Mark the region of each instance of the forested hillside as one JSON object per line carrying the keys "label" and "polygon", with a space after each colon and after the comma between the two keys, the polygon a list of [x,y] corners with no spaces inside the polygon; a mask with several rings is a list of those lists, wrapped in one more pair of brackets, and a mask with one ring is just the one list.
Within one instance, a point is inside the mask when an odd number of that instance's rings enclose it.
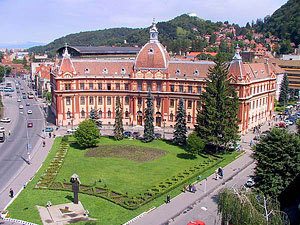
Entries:
{"label": "forested hillside", "polygon": [[[41,53],[46,52],[54,54],[57,49],[67,43],[71,45],[91,45],[98,46],[102,45],[131,46],[136,45],[143,46],[149,39],[149,27],[141,29],[121,28],[117,28],[94,31],[75,33],[77,34],[71,34],[55,40],[47,45],[35,47],[29,49],[30,52]],[[159,32],[159,38],[162,43],[167,46],[169,51],[179,52],[180,51],[184,51],[191,45],[192,41],[197,39],[197,36],[205,34],[211,34],[219,28],[222,23],[221,22],[215,23],[203,20],[197,17],[191,17],[185,14],[166,22],[159,22],[157,25]],[[128,43],[123,43],[125,39]]]}
{"label": "forested hillside", "polygon": [[258,32],[262,32],[267,34],[269,33],[278,37],[283,40],[294,42],[296,45],[300,44],[300,0],[290,0],[282,6],[277,10],[270,16],[265,17],[264,21],[258,20],[255,26],[255,28]]}

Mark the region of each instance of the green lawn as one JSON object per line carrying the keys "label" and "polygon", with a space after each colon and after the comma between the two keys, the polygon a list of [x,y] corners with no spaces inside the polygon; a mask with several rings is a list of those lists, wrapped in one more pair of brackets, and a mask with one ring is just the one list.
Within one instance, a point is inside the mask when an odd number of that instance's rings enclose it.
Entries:
{"label": "green lawn", "polygon": [[[121,145],[126,146],[131,145],[163,150],[168,153],[152,161],[138,162],[127,159],[117,158],[86,157],[87,150],[81,150],[72,144],[68,152],[63,165],[55,181],[63,181],[65,178],[68,182],[72,173],[77,173],[82,183],[92,185],[97,182],[97,186],[105,185],[113,190],[124,193],[126,192],[130,195],[134,195],[143,191],[197,164],[205,159],[199,156],[191,160],[183,149],[166,143],[162,141],[155,141],[151,143],[143,143],[137,140],[132,140],[126,139],[118,142],[103,136],[98,143],[102,145]],[[40,205],[45,206],[47,201],[51,201],[54,205],[69,202],[72,196],[71,192],[44,190],[39,190],[33,189],[40,176],[45,170],[54,156],[60,143],[61,138],[57,138],[48,157],[42,167],[33,180],[8,209],[13,218],[22,219],[41,224],[37,210],[35,206]],[[80,194],[79,199],[82,203],[89,211],[91,217],[98,219],[98,224],[117,224],[124,223],[153,206],[158,206],[164,203],[166,196],[164,195],[135,210],[128,210],[104,199],[90,195]],[[223,167],[233,160],[240,153],[224,154],[224,159],[220,164],[202,173],[202,178],[209,176],[219,166]],[[178,195],[181,191],[181,186],[169,192],[172,197]],[[98,179],[102,180],[101,184]]]}

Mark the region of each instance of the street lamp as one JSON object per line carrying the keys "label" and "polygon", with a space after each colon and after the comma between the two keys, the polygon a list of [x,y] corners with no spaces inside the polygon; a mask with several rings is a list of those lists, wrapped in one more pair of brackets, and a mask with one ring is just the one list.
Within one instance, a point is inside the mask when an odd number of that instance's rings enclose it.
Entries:
{"label": "street lamp", "polygon": [[165,131],[166,119],[163,119],[163,123],[164,127],[163,132],[163,138],[165,138]]}

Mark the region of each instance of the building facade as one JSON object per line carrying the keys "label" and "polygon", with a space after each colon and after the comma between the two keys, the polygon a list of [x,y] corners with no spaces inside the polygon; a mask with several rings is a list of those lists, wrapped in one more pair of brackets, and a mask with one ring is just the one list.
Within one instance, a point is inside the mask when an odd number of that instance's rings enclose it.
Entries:
{"label": "building facade", "polygon": [[[181,97],[185,99],[185,106],[187,113],[187,127],[193,129],[196,119],[199,106],[201,93],[204,89],[206,79],[209,68],[215,65],[210,61],[187,61],[172,59],[162,44],[158,41],[158,31],[154,22],[150,32],[150,39],[140,50],[134,59],[108,59],[71,57],[66,46],[62,57],[58,58],[51,72],[52,102],[51,106],[56,118],[56,122],[58,126],[75,125],[87,118],[92,108],[97,110],[104,125],[114,125],[116,97],[120,96],[123,112],[123,124],[130,126],[140,126],[144,124],[145,99],[150,88],[153,97],[155,125],[157,127],[175,127],[175,118],[178,102]],[[244,133],[255,126],[268,120],[273,116],[276,82],[276,75],[268,63],[252,64],[243,64],[237,48],[237,52],[229,67],[229,76],[238,93],[240,104],[239,115],[240,121],[240,132]]]}

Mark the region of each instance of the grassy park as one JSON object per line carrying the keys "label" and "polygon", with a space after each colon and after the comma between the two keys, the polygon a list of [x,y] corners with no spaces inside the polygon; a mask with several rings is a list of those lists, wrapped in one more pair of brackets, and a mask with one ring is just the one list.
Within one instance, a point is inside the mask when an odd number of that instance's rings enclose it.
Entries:
{"label": "grassy park", "polygon": [[[79,193],[79,199],[87,210],[89,210],[91,217],[98,219],[98,224],[117,224],[124,223],[143,212],[154,206],[158,206],[164,203],[167,193],[173,197],[179,194],[182,189],[182,183],[187,184],[196,180],[196,176],[200,174],[204,178],[213,173],[217,167],[223,167],[235,159],[239,153],[230,153],[219,156],[204,155],[195,157],[186,153],[184,149],[162,140],[156,140],[150,143],[144,143],[138,140],[125,139],[121,141],[115,141],[114,139],[102,136],[99,140],[99,144],[96,148],[88,149],[82,149],[75,143],[71,142],[62,164],[53,182],[62,184],[69,181],[72,174],[74,173],[78,174],[81,184],[89,186],[107,189],[133,199],[147,191],[151,194],[154,186],[158,188],[163,184],[170,182],[170,187],[165,193],[162,189],[158,190],[159,194],[154,193],[152,198],[135,208],[131,209],[124,207],[115,200],[110,201],[100,196],[89,194]],[[36,175],[26,188],[13,203],[8,209],[11,217],[41,224],[36,205],[45,206],[47,201],[51,201],[53,205],[66,203],[72,201],[72,192],[67,191],[35,188],[40,178],[46,171],[49,165],[53,164],[53,160],[57,155],[61,142],[61,138],[56,138],[51,151],[43,165]]]}

